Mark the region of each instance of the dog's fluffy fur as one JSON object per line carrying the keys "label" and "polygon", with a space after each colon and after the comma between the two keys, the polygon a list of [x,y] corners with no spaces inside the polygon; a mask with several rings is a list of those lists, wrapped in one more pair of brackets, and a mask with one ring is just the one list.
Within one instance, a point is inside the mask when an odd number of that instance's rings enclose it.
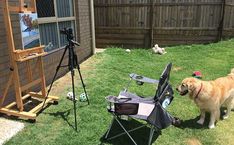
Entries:
{"label": "dog's fluffy fur", "polygon": [[165,48],[162,48],[157,45],[159,44],[155,44],[155,45],[152,49],[155,54],[159,54],[162,55],[167,53],[165,50]]}
{"label": "dog's fluffy fur", "polygon": [[215,122],[219,120],[220,116],[220,110],[221,106],[225,106],[227,108],[226,113],[223,117],[224,119],[228,118],[229,115],[231,111],[234,107],[234,68],[232,68],[231,73],[226,76],[227,77],[222,77],[212,81],[204,81],[194,78],[185,78],[182,82],[177,88],[177,90],[180,94],[182,96],[188,94],[189,96],[195,103],[200,109],[201,112],[200,119],[196,122],[203,125],[205,118],[205,112],[209,112],[210,113],[210,117],[209,128],[214,128],[215,126]]}

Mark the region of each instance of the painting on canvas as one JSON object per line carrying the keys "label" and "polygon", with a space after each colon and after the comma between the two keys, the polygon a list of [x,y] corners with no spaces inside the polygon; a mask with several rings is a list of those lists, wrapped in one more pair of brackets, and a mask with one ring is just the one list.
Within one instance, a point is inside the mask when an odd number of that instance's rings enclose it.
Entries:
{"label": "painting on canvas", "polygon": [[20,26],[22,38],[23,49],[26,49],[35,47],[40,46],[40,36],[38,24],[38,18],[36,13],[21,13],[19,14],[20,20]]}

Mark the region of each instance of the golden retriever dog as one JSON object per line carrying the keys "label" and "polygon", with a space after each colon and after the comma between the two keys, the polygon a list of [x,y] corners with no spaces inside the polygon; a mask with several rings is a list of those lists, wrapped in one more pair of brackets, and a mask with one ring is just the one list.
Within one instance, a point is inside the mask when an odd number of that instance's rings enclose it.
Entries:
{"label": "golden retriever dog", "polygon": [[226,77],[222,77],[212,81],[204,81],[194,78],[185,78],[182,82],[176,89],[180,94],[182,96],[188,94],[190,99],[192,99],[199,108],[201,113],[200,118],[197,122],[198,123],[202,125],[203,125],[205,118],[205,113],[208,112],[210,113],[210,117],[209,128],[214,128],[215,126],[215,122],[219,120],[220,116],[220,110],[221,106],[223,106],[227,108],[226,112],[222,119],[227,119],[231,111],[234,107],[234,68],[233,68],[230,74],[229,73]]}

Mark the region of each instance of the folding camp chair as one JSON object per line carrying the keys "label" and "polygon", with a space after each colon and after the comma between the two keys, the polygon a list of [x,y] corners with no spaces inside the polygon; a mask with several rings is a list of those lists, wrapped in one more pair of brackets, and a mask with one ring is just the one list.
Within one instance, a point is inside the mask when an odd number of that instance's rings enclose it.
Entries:
{"label": "folding camp chair", "polygon": [[[163,129],[174,123],[177,119],[173,117],[164,109],[170,104],[173,99],[173,91],[171,86],[169,82],[170,73],[172,65],[170,62],[165,68],[159,80],[156,80],[139,75],[135,74],[130,74],[130,80],[125,90],[120,92],[118,97],[114,96],[107,96],[106,99],[109,104],[108,108],[108,112],[109,112],[113,115],[113,119],[111,124],[105,136],[105,139],[110,140],[125,134],[129,137],[134,144],[138,145],[130,134],[133,131],[135,131],[143,127],[148,126],[150,127],[150,132],[148,140],[148,144],[150,145],[155,131]],[[156,93],[154,97],[143,98],[133,93],[128,92],[128,89],[133,79],[140,85],[144,83],[148,83],[157,84],[157,88]],[[138,119],[146,121],[146,124],[130,130],[126,130],[124,126],[121,122],[121,116],[125,115],[134,119]],[[124,131],[121,133],[112,137],[108,137],[112,128],[114,121],[116,121]]]}

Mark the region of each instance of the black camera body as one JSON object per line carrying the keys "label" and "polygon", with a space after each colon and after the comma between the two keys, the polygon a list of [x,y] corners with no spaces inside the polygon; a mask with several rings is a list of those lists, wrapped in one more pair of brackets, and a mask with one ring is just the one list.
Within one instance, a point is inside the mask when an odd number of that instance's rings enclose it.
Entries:
{"label": "black camera body", "polygon": [[60,33],[66,35],[68,40],[69,41],[73,40],[74,36],[73,37],[73,32],[72,28],[64,28],[60,30]]}
{"label": "black camera body", "polygon": [[73,34],[73,29],[71,28],[64,28],[60,30],[60,33],[66,35],[67,36],[67,40],[69,43],[70,44],[80,46],[80,44],[72,39],[74,38]]}

